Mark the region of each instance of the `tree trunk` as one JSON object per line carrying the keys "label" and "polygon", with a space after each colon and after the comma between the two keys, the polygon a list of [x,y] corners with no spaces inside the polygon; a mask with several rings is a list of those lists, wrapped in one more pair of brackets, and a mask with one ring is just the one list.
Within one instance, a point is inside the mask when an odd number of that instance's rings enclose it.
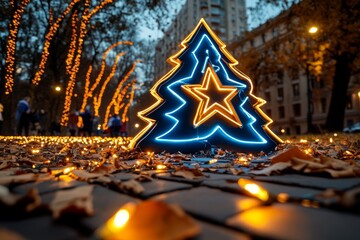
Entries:
{"label": "tree trunk", "polygon": [[344,124],[345,111],[346,107],[347,95],[347,91],[350,80],[351,74],[351,70],[350,65],[351,67],[352,58],[350,54],[344,53],[334,59],[336,59],[335,71],[335,75],[333,81],[331,100],[325,126],[328,131],[342,131]]}

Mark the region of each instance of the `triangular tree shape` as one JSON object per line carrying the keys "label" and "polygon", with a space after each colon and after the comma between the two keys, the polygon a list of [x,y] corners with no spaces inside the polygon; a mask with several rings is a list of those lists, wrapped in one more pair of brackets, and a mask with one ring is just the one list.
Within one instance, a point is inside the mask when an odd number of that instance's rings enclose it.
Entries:
{"label": "triangular tree shape", "polygon": [[181,43],[182,50],[167,60],[175,67],[170,71],[153,86],[150,93],[158,100],[151,106],[137,114],[148,125],[130,142],[130,148],[138,147],[145,151],[194,152],[207,149],[213,146],[221,147],[230,150],[248,152],[271,151],[281,140],[267,126],[273,121],[259,108],[266,102],[252,94],[252,84],[249,77],[234,68],[238,63],[225,48],[225,44],[216,36],[202,18],[193,32]]}

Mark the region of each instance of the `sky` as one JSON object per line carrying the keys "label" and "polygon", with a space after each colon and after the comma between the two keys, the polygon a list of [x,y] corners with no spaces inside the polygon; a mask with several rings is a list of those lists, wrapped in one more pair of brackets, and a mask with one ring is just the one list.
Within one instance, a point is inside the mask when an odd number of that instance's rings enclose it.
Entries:
{"label": "sky", "polygon": [[[246,0],[247,13],[248,19],[248,24],[249,30],[255,28],[270,18],[271,18],[279,14],[280,10],[273,7],[267,7],[263,15],[261,20],[254,16],[253,15],[249,9],[250,7],[254,7],[258,1],[262,1],[260,0]],[[145,27],[140,27],[140,31],[139,38],[142,39],[147,39],[156,40],[162,37],[163,35],[162,31],[157,30],[153,30],[149,28]],[[172,2],[173,8],[169,8],[174,10],[173,14],[176,14],[178,10],[180,10],[181,6],[184,4],[185,0],[180,0],[182,1],[176,1],[176,3],[174,7],[174,2]],[[152,21],[149,19],[147,19],[147,21]]]}

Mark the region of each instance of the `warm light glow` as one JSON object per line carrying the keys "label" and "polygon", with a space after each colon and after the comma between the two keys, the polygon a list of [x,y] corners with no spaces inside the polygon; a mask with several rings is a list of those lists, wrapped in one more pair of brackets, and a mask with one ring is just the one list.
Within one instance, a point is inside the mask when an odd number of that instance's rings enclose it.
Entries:
{"label": "warm light glow", "polygon": [[360,90],[357,94],[360,99]]}
{"label": "warm light glow", "polygon": [[60,86],[56,86],[55,89],[55,91],[60,92],[61,91],[61,87]]}
{"label": "warm light glow", "polygon": [[[9,25],[9,33],[7,41],[6,50],[6,56],[5,61],[6,65],[5,84],[5,94],[7,94],[11,93],[13,89],[14,81],[13,75],[15,70],[15,55],[17,38],[20,25],[22,16],[26,7],[30,1],[31,0],[22,0],[15,10],[13,15],[12,17],[12,21]],[[11,1],[12,3],[12,7],[14,7],[14,3],[15,2]]]}
{"label": "warm light glow", "polygon": [[[236,86],[223,86],[220,81],[217,75],[212,67],[208,67],[205,74],[201,85],[196,84],[194,85],[182,85],[182,88],[187,91],[190,95],[194,97],[200,101],[193,122],[194,126],[197,127],[217,113],[218,113],[226,119],[241,128],[242,124],[233,106],[230,101],[238,94],[238,90]],[[208,95],[209,89],[216,89],[218,95],[227,95],[223,99],[223,103],[220,103],[211,101],[212,96]]]}
{"label": "warm light glow", "polygon": [[336,133],[333,134],[335,138],[336,137],[339,135]]}
{"label": "warm light glow", "polygon": [[283,133],[285,133],[285,129],[281,129],[281,133],[285,134]]}
{"label": "warm light glow", "polygon": [[329,142],[332,143],[333,143],[333,138],[329,138]]}
{"label": "warm light glow", "polygon": [[72,167],[67,167],[69,168],[65,168],[63,171],[63,174],[67,174],[71,172],[71,171],[75,169]]}
{"label": "warm light glow", "polygon": [[309,142],[305,139],[300,139],[300,143],[306,143]]}
{"label": "warm light glow", "polygon": [[251,181],[246,179],[240,178],[242,179],[239,179],[238,183],[240,187],[252,196],[253,196],[265,202],[269,200],[269,195],[267,191],[258,185]]}
{"label": "warm light glow", "polygon": [[135,126],[135,128],[139,128],[139,124],[137,123],[133,126]]}
{"label": "warm light glow", "polygon": [[213,164],[219,161],[216,159],[212,159],[208,161],[208,164]]}
{"label": "warm light glow", "polygon": [[309,28],[309,33],[313,34],[317,32],[318,30],[319,29],[315,26],[311,26],[313,27]]}
{"label": "warm light glow", "polygon": [[103,0],[100,4],[96,6],[90,12],[90,0],[86,0],[84,6],[84,12],[80,20],[79,35],[78,33],[77,43],[78,41],[75,57],[73,57],[73,63],[70,70],[68,85],[67,85],[65,93],[65,98],[62,115],[60,123],[62,126],[66,126],[68,122],[71,105],[73,93],[81,61],[83,47],[85,42],[84,40],[89,29],[88,26],[92,17],[100,10],[106,5],[111,3],[115,0]]}
{"label": "warm light glow", "polygon": [[40,150],[38,149],[33,149],[31,150],[32,154],[36,154],[40,153]]}
{"label": "warm light glow", "polygon": [[124,226],[128,221],[130,217],[130,215],[128,211],[124,209],[120,209],[122,210],[119,210],[116,214],[114,218],[114,220],[113,222],[115,227],[120,228]]}
{"label": "warm light glow", "polygon": [[160,164],[156,166],[156,169],[159,170],[163,170],[167,168],[165,165]]}
{"label": "warm light glow", "polygon": [[[264,119],[264,124],[262,127],[267,134],[269,136],[277,142],[282,142],[282,140],[271,131],[268,127],[273,121],[259,108],[266,103],[266,101],[253,95],[253,85],[250,78],[235,68],[238,62],[226,49],[226,45],[219,39],[206,23],[204,19],[201,19],[196,27],[181,43],[181,50],[169,58],[168,62],[174,67],[158,81],[155,84],[150,91],[151,95],[156,99],[156,102],[146,109],[143,110],[138,113],[139,118],[147,124],[134,138],[130,143],[129,148],[133,150],[141,140],[150,135],[146,135],[156,126],[157,121],[148,117],[148,114],[158,108],[165,100],[158,93],[159,87],[178,71],[182,64],[181,60],[179,58],[184,52],[186,50],[189,43],[193,38],[201,26],[204,26],[206,30],[211,36],[213,40],[219,47],[221,52],[219,55],[224,54],[230,61],[229,66],[232,72],[239,78],[247,82],[248,92],[248,96],[252,101],[254,110]],[[211,104],[206,98],[201,95],[203,84],[202,84],[198,90],[194,85],[191,91],[191,84],[188,84],[188,93],[195,97],[195,94],[199,96],[198,100],[203,102],[203,106],[199,105],[201,109],[198,108],[200,117],[193,119],[198,126],[203,122],[206,117],[210,117],[218,112],[211,107],[216,106],[217,110],[221,109],[223,112],[227,113],[232,123],[238,126],[242,124],[231,107],[230,101],[234,90],[229,91],[225,102],[220,104],[223,108],[223,109],[215,104]],[[258,134],[257,136],[262,144],[266,144],[266,140]],[[166,139],[161,139],[163,135],[156,138],[156,140],[166,141]],[[195,141],[202,140],[209,136],[205,136],[202,138],[195,138]],[[224,89],[224,85],[217,84],[220,90]],[[220,131],[223,129],[215,128],[211,134],[218,130]],[[177,96],[178,99],[186,104],[185,101]],[[176,111],[169,113],[165,113],[171,118],[170,114]],[[193,141],[193,139],[186,139],[186,141]],[[203,83],[207,83],[205,77]],[[194,58],[194,62],[199,61]],[[173,118],[175,121],[179,121],[177,119]],[[247,141],[238,141],[242,143]],[[228,78],[229,82],[233,81]],[[246,112],[247,116],[251,115]],[[240,106],[241,110],[245,110]],[[231,139],[235,141],[239,139]],[[211,71],[212,67],[211,68],[207,71]],[[233,80],[234,83],[239,83]],[[241,84],[245,87],[247,85]],[[209,75],[214,73],[208,73]],[[231,85],[225,85],[231,87]],[[202,100],[200,100],[200,95]]]}

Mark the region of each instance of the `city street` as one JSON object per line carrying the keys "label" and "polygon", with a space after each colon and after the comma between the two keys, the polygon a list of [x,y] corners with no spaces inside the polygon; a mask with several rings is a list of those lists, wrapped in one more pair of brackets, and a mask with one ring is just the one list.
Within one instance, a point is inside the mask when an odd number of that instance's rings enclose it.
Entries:
{"label": "city street", "polygon": [[[267,155],[263,152],[257,155],[227,152],[221,149],[213,149],[193,155],[144,152],[125,149],[129,139],[92,137],[87,138],[77,137],[0,137],[0,239],[140,239],[264,239],[359,239],[360,209],[360,134],[333,134],[333,135],[284,137],[285,143],[278,146],[276,151]],[[128,215],[123,219],[124,210]]]}

